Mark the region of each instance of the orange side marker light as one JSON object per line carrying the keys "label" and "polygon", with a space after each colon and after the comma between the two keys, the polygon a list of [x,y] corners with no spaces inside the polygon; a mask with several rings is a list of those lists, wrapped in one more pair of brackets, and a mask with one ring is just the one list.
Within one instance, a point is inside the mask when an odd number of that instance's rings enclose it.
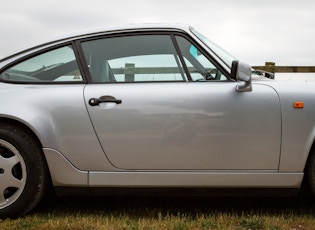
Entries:
{"label": "orange side marker light", "polygon": [[293,105],[294,108],[299,109],[304,108],[304,102],[294,102]]}

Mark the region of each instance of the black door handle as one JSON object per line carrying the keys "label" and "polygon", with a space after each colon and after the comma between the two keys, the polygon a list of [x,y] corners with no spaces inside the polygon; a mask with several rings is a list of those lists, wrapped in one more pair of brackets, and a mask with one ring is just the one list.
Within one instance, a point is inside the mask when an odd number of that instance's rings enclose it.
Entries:
{"label": "black door handle", "polygon": [[101,103],[112,103],[121,104],[122,102],[122,100],[114,98],[115,97],[109,96],[102,96],[99,98],[91,98],[89,101],[89,105],[94,106],[96,106],[100,104]]}

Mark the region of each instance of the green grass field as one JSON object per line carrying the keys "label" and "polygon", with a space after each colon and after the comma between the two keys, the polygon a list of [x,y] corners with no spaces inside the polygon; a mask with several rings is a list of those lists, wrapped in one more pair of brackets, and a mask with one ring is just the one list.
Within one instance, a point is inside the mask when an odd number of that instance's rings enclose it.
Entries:
{"label": "green grass field", "polygon": [[311,229],[315,229],[315,203],[312,198],[300,197],[283,198],[263,197],[245,198],[235,197],[231,198],[205,197],[136,197],[117,196],[113,197],[88,197],[54,198],[43,203],[33,212],[27,216],[15,220],[5,219],[0,221],[0,230],[13,229],[52,229],[85,230],[118,229],[135,230],[139,229],[152,230],[158,230],[163,229],[167,230],[206,229],[268,229],[272,230],[283,229],[294,230]]}

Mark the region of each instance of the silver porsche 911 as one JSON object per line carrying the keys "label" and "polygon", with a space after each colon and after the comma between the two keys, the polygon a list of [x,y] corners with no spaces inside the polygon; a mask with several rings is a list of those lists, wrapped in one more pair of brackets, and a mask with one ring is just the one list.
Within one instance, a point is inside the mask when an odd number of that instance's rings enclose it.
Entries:
{"label": "silver porsche 911", "polygon": [[80,191],[91,191],[98,189],[156,188],[259,189],[299,189],[305,176],[315,192],[315,85],[311,83],[285,83],[267,79],[254,80],[251,67],[237,60],[192,28],[180,25],[152,25],[148,24],[73,33],[0,60],[0,218],[16,217],[26,214],[36,206],[49,188],[53,187],[59,194]]}

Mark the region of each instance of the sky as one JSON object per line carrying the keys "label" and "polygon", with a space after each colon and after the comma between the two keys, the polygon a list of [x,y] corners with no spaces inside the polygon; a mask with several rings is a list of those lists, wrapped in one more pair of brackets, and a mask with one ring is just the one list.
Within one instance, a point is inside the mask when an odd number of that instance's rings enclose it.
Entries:
{"label": "sky", "polygon": [[192,1],[184,0],[88,0],[84,1],[64,0],[2,0],[0,11],[0,58],[41,43],[57,35],[90,28],[126,25],[132,23],[180,23],[190,25],[219,45],[241,61],[253,65],[263,65],[267,61],[271,61],[279,65],[286,65],[315,66],[315,0],[309,0],[196,0]]}

